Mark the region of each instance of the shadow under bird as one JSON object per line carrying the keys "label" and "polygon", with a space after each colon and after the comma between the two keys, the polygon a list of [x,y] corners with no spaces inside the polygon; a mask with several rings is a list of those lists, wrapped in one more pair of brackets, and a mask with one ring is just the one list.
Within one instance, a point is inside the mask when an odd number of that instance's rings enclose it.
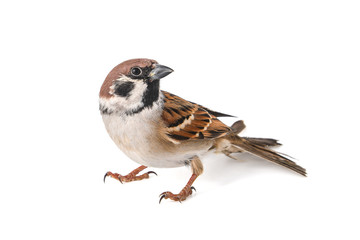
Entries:
{"label": "shadow under bird", "polygon": [[148,167],[163,168],[179,167],[189,165],[192,171],[192,175],[183,189],[177,194],[167,191],[160,194],[160,202],[163,198],[182,202],[196,190],[192,185],[195,180],[203,171],[203,165],[201,161],[204,154],[210,151],[223,153],[231,158],[231,153],[247,152],[290,169],[306,177],[306,170],[282,154],[275,151],[269,147],[280,145],[275,139],[242,137],[238,135],[245,127],[243,121],[237,121],[230,127],[221,122],[218,117],[231,117],[233,116],[211,110],[203,106],[183,99],[168,92],[160,90],[160,80],[174,71],[170,68],[159,64],[154,60],[148,59],[133,59],[124,62],[113,68],[106,78],[102,85],[99,96],[100,110],[107,132],[118,147],[131,159],[142,166],[126,175],[109,172],[105,174],[104,179],[109,176],[118,180],[122,183],[149,178],[149,174],[156,174],[153,170],[139,175],[140,172]]}

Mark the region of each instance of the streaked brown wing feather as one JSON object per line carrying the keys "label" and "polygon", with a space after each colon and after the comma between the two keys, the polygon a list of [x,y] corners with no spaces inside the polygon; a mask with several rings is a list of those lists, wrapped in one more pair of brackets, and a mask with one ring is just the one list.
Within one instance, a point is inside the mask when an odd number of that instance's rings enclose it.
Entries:
{"label": "streaked brown wing feather", "polygon": [[231,129],[219,120],[205,108],[197,104],[185,100],[177,96],[162,90],[164,97],[164,108],[162,117],[166,125],[167,136],[172,140],[176,142],[193,139],[208,139],[217,138],[225,135],[231,131]]}

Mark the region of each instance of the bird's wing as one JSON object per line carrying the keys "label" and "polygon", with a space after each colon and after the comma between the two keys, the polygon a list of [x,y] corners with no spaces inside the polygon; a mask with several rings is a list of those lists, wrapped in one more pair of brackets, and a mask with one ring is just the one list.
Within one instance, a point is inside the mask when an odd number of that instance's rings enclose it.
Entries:
{"label": "bird's wing", "polygon": [[166,126],[166,133],[172,142],[179,142],[192,139],[211,139],[221,137],[229,133],[231,129],[219,120],[214,113],[224,116],[230,116],[209,110],[197,104],[185,100],[168,92],[162,91],[164,98],[164,107],[162,117]]}

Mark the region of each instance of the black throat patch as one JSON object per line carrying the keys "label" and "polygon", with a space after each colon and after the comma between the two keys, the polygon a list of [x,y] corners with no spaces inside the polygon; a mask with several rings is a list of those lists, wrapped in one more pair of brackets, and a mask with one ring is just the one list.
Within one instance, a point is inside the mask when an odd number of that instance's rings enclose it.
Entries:
{"label": "black throat patch", "polygon": [[[125,112],[126,115],[133,115],[139,113],[145,109],[150,108],[154,105],[154,103],[158,101],[160,96],[160,82],[161,81],[157,80],[151,82],[147,80],[142,81],[146,81],[147,87],[144,93],[141,101],[143,103],[141,107]],[[115,94],[122,97],[127,97],[131,96],[131,92],[135,87],[135,83],[131,82],[125,82],[114,86],[114,94]],[[116,113],[113,111],[115,110],[111,110],[104,105],[100,104],[98,109],[102,112],[100,113],[107,115]]]}
{"label": "black throat patch", "polygon": [[142,99],[143,105],[143,106],[133,111],[127,113],[127,115],[132,115],[138,113],[147,108],[151,108],[155,102],[159,99],[160,89],[160,81],[158,80],[157,80],[150,82],[151,81],[147,81],[147,86],[148,84],[146,91],[145,91]]}

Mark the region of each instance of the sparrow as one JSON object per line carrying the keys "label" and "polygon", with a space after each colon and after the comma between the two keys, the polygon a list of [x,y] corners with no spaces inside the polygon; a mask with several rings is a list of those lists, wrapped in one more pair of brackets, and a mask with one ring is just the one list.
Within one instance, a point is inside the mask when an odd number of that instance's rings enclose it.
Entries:
{"label": "sparrow", "polygon": [[206,152],[222,153],[229,157],[234,153],[247,152],[280,165],[306,176],[306,170],[298,165],[287,156],[271,149],[271,147],[280,145],[277,140],[268,138],[258,138],[242,137],[238,134],[246,127],[242,120],[235,122],[232,126],[228,126],[217,118],[233,116],[212,110],[203,106],[186,100],[168,92],[160,90],[160,80],[174,71],[170,67],[159,65],[157,61],[143,58],[127,60],[116,66],[108,74],[101,87],[99,95],[99,109],[108,134],[117,146],[131,159],[141,166],[126,175],[121,175],[117,173],[107,172],[104,177],[104,183],[107,176],[118,180],[122,183],[140,180],[148,178],[150,174],[157,174],[152,171],[141,174],[139,173],[148,167],[161,168],[170,168],[186,166],[191,166],[192,175],[183,189],[177,195],[169,191],[161,193],[159,203],[163,198],[181,202],[191,195],[195,189],[192,185],[196,178],[203,173],[204,168],[201,160]]}

